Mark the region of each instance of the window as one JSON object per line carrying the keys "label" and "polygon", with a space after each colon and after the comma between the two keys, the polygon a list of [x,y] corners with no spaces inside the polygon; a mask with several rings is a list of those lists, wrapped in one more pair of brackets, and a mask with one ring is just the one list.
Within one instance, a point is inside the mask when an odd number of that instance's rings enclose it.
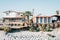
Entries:
{"label": "window", "polygon": [[42,17],[40,17],[40,23],[42,23]]}
{"label": "window", "polygon": [[49,16],[48,19],[48,23],[50,23],[51,18]]}
{"label": "window", "polygon": [[20,26],[20,24],[17,25]]}
{"label": "window", "polygon": [[10,25],[13,26],[13,24]]}
{"label": "window", "polygon": [[38,23],[38,17],[36,17],[36,23]]}
{"label": "window", "polygon": [[22,18],[22,21],[25,21],[25,18]]}
{"label": "window", "polygon": [[52,20],[57,20],[57,17],[52,17]]}
{"label": "window", "polygon": [[44,17],[44,23],[47,23],[47,19],[48,18]]}
{"label": "window", "polygon": [[23,22],[23,27],[25,25]]}
{"label": "window", "polygon": [[17,24],[14,25],[17,26]]}

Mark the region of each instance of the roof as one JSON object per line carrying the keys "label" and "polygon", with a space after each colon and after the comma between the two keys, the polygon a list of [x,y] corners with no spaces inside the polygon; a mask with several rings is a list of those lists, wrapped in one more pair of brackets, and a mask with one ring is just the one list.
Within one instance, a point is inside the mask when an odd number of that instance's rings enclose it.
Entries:
{"label": "roof", "polygon": [[53,17],[60,17],[60,15],[53,15]]}
{"label": "roof", "polygon": [[5,18],[24,18],[22,17],[2,17]]}
{"label": "roof", "polygon": [[53,17],[51,16],[33,16],[36,17]]}
{"label": "roof", "polygon": [[6,11],[2,13],[8,13],[12,12],[19,13],[24,13],[22,12],[18,12],[10,10]]}

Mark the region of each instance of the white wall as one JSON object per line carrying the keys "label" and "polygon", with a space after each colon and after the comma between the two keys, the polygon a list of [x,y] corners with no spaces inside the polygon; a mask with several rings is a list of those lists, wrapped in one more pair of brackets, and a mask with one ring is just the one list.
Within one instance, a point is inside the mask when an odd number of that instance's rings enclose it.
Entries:
{"label": "white wall", "polygon": [[52,17],[52,20],[57,20],[57,17]]}
{"label": "white wall", "polygon": [[2,17],[16,17],[16,13],[14,12],[9,13],[7,16],[6,14]]}

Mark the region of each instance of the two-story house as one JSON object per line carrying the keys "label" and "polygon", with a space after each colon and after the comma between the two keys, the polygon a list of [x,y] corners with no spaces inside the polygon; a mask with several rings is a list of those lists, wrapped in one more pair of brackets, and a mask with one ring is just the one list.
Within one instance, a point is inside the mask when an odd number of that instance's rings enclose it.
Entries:
{"label": "two-story house", "polygon": [[27,27],[26,21],[24,16],[23,13],[23,12],[10,11],[3,12],[5,13],[5,17],[4,15],[3,20],[4,26],[14,28],[18,28]]}

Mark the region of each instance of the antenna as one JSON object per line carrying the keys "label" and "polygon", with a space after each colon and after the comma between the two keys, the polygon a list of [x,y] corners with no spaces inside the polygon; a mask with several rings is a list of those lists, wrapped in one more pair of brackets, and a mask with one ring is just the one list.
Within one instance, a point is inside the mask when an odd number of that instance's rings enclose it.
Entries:
{"label": "antenna", "polygon": [[32,16],[34,13],[34,9],[32,9]]}

